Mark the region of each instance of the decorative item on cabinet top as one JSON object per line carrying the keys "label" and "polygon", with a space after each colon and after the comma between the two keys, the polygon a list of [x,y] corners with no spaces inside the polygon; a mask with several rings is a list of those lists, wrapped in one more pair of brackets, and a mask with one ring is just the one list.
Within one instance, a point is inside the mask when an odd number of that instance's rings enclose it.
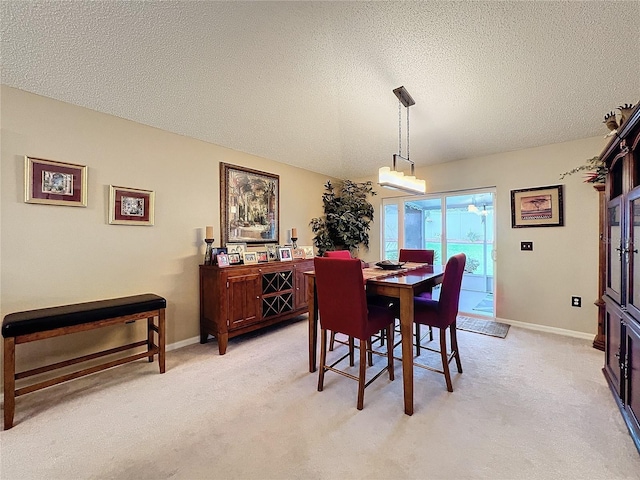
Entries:
{"label": "decorative item on cabinet top", "polygon": [[605,115],[603,122],[611,132],[604,137],[606,138],[614,135],[617,133],[617,129],[621,127],[630,116],[632,112],[635,107],[633,104],[626,104],[619,106],[615,109],[617,112],[612,111]]}

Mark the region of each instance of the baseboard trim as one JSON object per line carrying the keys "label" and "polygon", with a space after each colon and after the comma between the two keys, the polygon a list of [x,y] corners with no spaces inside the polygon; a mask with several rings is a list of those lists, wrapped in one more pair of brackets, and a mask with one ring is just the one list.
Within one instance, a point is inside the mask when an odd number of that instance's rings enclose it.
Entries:
{"label": "baseboard trim", "polygon": [[197,343],[199,343],[200,340],[200,336],[196,336],[183,340],[165,346],[165,351],[170,351]]}
{"label": "baseboard trim", "polygon": [[501,318],[496,318],[496,321],[518,327],[530,330],[539,331],[561,335],[576,338],[588,340],[593,340],[596,334],[594,333],[588,333],[575,331],[571,330],[548,326],[523,322]]}

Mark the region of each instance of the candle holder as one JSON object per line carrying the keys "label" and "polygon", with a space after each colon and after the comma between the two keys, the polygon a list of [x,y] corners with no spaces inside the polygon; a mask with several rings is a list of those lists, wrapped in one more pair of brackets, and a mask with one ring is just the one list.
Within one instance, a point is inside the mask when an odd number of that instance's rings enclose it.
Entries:
{"label": "candle holder", "polygon": [[298,237],[291,237],[293,248],[296,249],[297,247],[297,243]]}
{"label": "candle holder", "polygon": [[213,249],[212,245],[215,239],[211,238],[209,239],[204,239],[204,241],[207,245],[206,250],[204,261],[204,265],[212,265],[214,264],[213,257]]}

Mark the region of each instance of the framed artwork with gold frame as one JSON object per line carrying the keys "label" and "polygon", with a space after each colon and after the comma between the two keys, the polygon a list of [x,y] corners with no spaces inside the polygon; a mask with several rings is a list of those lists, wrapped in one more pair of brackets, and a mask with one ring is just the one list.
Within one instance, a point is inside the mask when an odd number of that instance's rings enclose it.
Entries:
{"label": "framed artwork with gold frame", "polygon": [[25,156],[25,202],[27,203],[87,207],[87,166]]}

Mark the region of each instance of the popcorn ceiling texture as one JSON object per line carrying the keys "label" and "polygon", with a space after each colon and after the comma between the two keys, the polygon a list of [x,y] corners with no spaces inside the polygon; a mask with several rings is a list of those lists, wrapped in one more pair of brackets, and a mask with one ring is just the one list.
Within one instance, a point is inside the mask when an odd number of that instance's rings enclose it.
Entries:
{"label": "popcorn ceiling texture", "polygon": [[[2,51],[2,82],[7,85],[202,140],[329,175],[354,178],[374,174],[380,166],[391,164],[391,155],[398,152],[398,102],[391,90],[403,84],[417,103],[410,110],[410,157],[419,166],[607,134],[603,115],[622,104],[640,101],[640,46],[640,2],[120,2],[56,2],[1,1]],[[406,113],[403,107],[403,153],[406,149]]]}

